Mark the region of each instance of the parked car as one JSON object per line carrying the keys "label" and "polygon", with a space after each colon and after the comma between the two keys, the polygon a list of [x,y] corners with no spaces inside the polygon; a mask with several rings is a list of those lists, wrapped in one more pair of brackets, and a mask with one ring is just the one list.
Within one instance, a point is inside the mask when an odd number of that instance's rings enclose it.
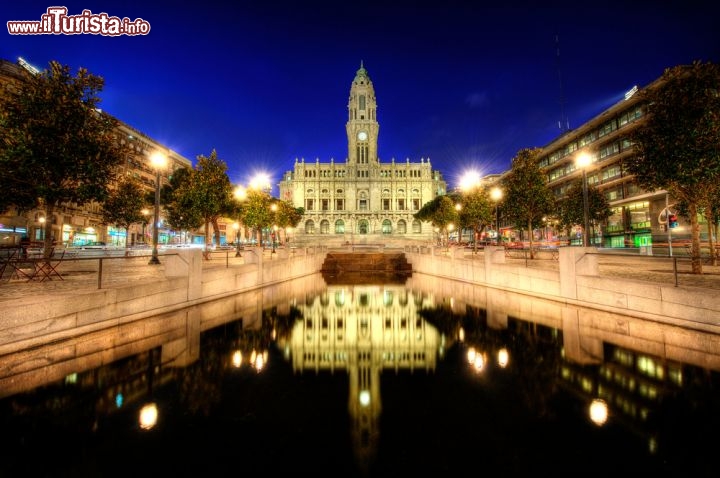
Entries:
{"label": "parked car", "polygon": [[89,242],[86,244],[79,247],[82,249],[106,249],[107,247],[106,242],[96,241],[94,242]]}

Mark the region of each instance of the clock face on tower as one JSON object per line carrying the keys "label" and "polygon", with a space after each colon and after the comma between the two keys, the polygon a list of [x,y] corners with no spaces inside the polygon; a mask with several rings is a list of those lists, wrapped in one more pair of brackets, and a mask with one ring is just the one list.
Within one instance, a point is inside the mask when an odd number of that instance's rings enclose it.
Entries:
{"label": "clock face on tower", "polygon": [[360,131],[357,135],[358,140],[362,141],[366,141],[368,136],[367,137],[367,133],[364,131]]}

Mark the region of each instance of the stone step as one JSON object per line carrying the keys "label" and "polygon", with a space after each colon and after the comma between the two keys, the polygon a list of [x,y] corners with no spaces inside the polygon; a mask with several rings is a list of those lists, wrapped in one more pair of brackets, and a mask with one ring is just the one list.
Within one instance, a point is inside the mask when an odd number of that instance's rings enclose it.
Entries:
{"label": "stone step", "polygon": [[327,273],[356,272],[412,272],[412,266],[407,260],[404,253],[380,253],[376,252],[368,253],[328,253],[320,272]]}

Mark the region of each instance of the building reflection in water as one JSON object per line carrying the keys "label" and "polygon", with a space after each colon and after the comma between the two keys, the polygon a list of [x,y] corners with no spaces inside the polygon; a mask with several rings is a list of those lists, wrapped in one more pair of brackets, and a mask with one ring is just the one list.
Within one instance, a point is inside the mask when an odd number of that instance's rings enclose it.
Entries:
{"label": "building reflection in water", "polygon": [[431,299],[425,294],[409,290],[403,285],[332,285],[317,296],[309,296],[298,307],[302,318],[296,322],[288,337],[278,340],[278,345],[287,359],[291,361],[294,371],[347,373],[349,378],[349,410],[353,423],[352,435],[358,464],[370,464],[374,459],[379,432],[378,421],[381,411],[380,373],[402,370],[432,372],[436,366],[436,361],[444,356],[446,343],[443,336],[419,315],[420,310],[433,305]]}
{"label": "building reflection in water", "polygon": [[[631,436],[645,444],[632,458],[644,470],[703,473],[714,469],[713,452],[720,443],[715,432],[720,420],[720,395],[717,391],[720,362],[720,335],[708,331],[577,308],[535,298],[414,274],[405,284],[325,285],[318,275],[143,320],[124,328],[75,337],[0,357],[0,413],[4,423],[0,475],[27,471],[28,462],[39,452],[51,457],[93,455],[84,449],[95,435],[107,429],[129,441],[188,419],[227,422],[246,423],[248,416],[284,417],[288,428],[311,407],[327,407],[319,412],[330,415],[332,406],[301,401],[313,385],[278,391],[274,388],[298,375],[347,379],[349,434],[355,468],[366,474],[409,467],[391,462],[393,456],[412,455],[417,463],[428,463],[413,448],[384,450],[382,424],[397,422],[384,419],[382,383],[387,385],[408,374],[411,380],[437,375],[438,389],[427,390],[409,400],[407,407],[429,406],[432,399],[447,406],[433,409],[433,414],[465,415],[468,426],[496,435],[520,418],[501,423],[502,407],[507,403],[534,418],[520,429],[528,433],[540,423],[558,423],[558,418],[579,409],[588,427]],[[603,450],[587,436],[577,449],[561,451],[564,460],[597,460],[608,468],[631,453],[609,439]],[[487,456],[489,465],[505,452],[515,461],[553,447],[552,440],[532,442],[532,452],[520,449],[523,439],[494,437],[503,446]],[[450,442],[457,450],[458,471],[463,469],[462,450],[471,454],[473,437],[463,436],[465,424],[440,436],[427,437],[438,450]],[[226,446],[206,435],[181,435],[205,452]],[[52,448],[45,448],[47,429],[84,434],[82,440],[53,441]],[[78,355],[89,339],[123,346],[109,347],[102,354]],[[266,461],[264,450],[248,445],[243,470],[252,470],[251,460]],[[501,397],[491,418],[482,418],[478,411],[493,393]],[[133,452],[151,463],[158,452],[142,441]],[[134,426],[122,428],[112,416],[132,414]],[[313,450],[312,444],[295,443],[302,458]],[[52,475],[62,460],[54,460],[50,467],[34,474]],[[271,437],[279,425],[273,420],[265,433]],[[436,469],[454,471],[448,460]],[[536,469],[530,459],[523,469]],[[561,429],[579,431],[582,425]]]}

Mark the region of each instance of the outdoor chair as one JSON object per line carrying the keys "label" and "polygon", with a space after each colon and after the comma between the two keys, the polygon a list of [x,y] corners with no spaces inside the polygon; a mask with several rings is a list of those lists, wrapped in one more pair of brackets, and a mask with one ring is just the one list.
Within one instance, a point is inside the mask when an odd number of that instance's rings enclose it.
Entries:
{"label": "outdoor chair", "polygon": [[38,260],[35,269],[35,275],[28,280],[39,278],[40,282],[47,280],[53,280],[53,275],[61,280],[65,280],[63,278],[57,270],[57,268],[62,262],[66,252],[64,248],[59,256],[52,251],[48,259],[44,258]]}

